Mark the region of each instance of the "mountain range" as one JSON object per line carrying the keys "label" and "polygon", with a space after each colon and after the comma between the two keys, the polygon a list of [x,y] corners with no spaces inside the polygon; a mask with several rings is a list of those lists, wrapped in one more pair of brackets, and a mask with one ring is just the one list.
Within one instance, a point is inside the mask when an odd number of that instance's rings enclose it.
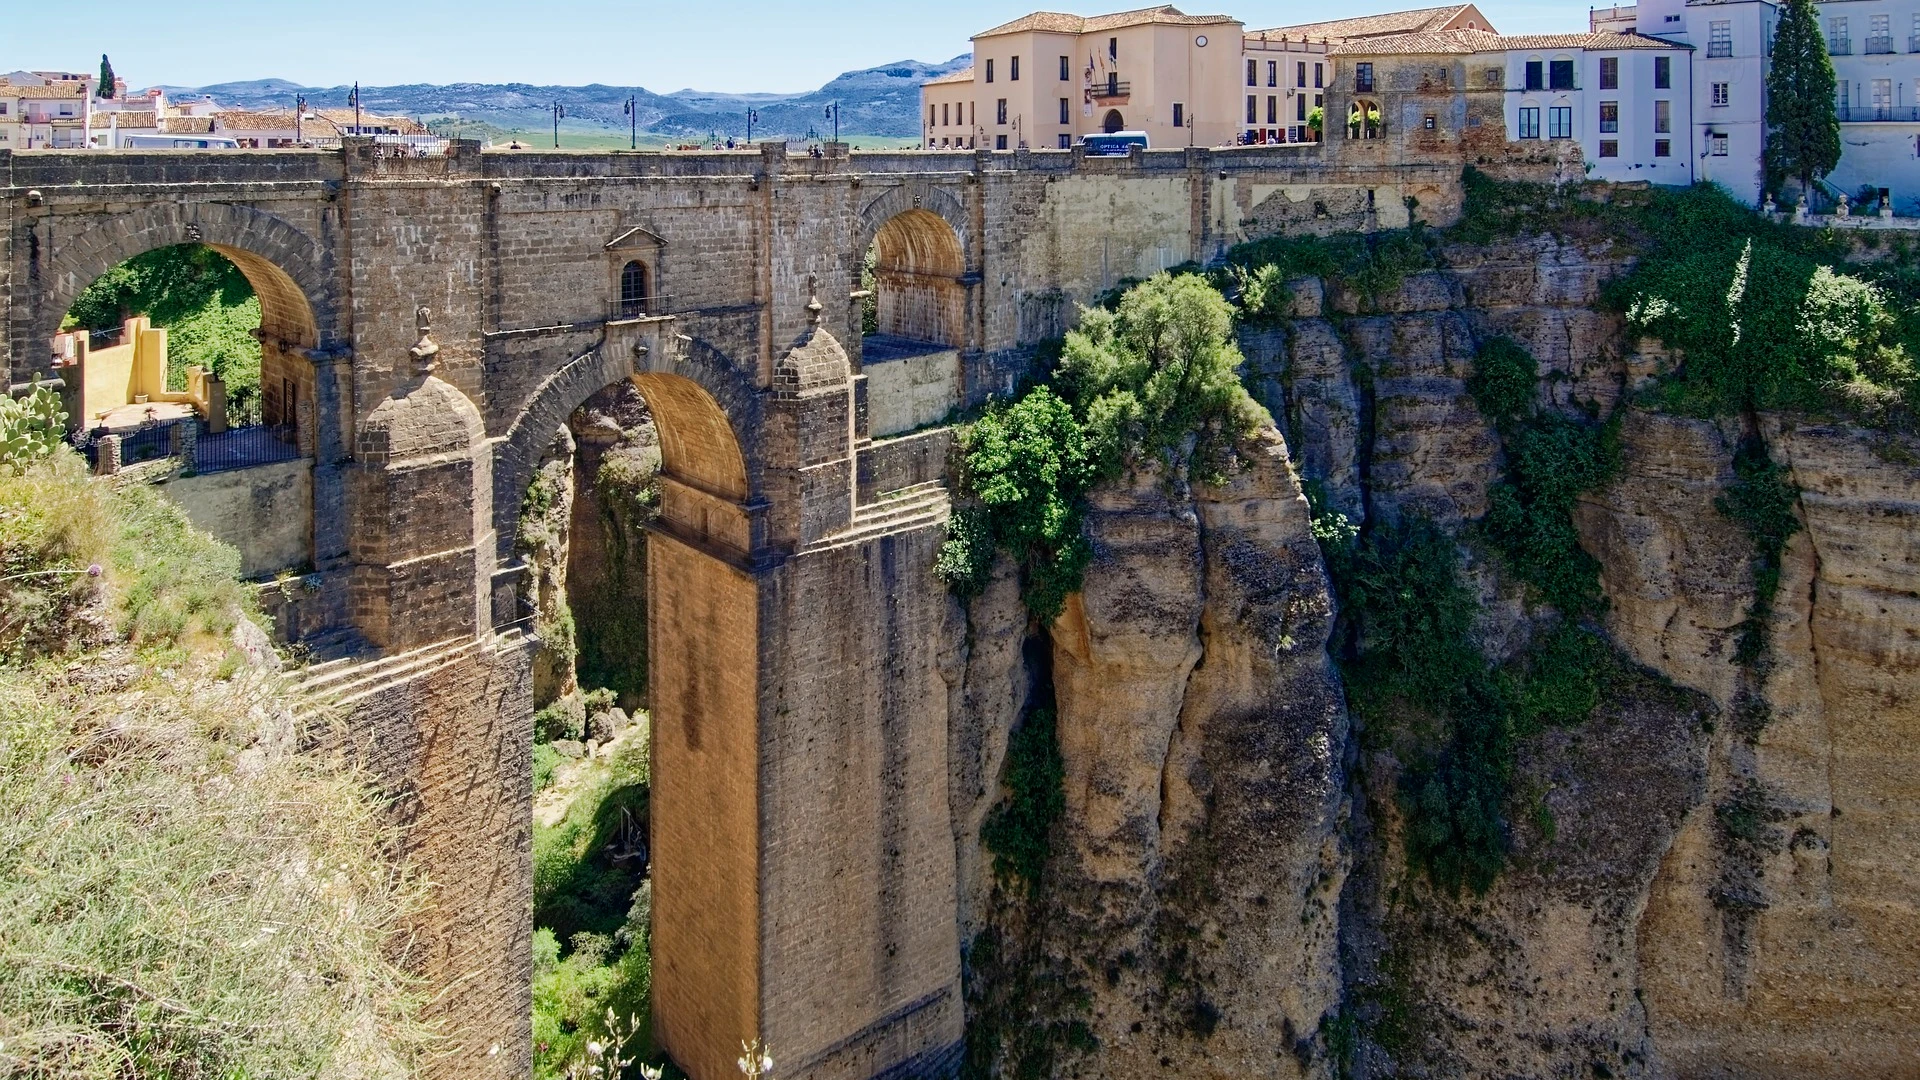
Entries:
{"label": "mountain range", "polygon": [[[909,138],[919,136],[919,86],[925,80],[966,68],[971,58],[964,55],[939,65],[910,60],[843,74],[816,90],[798,94],[726,94],[685,89],[663,94],[636,87],[461,83],[442,85],[420,84],[361,88],[361,106],[371,113],[408,115],[429,122],[456,120],[499,132],[547,130],[555,102],[563,107],[562,133],[628,134],[627,103],[635,101],[640,133],[667,139],[742,136],[749,108],[756,112],[755,135],[802,137],[811,132],[832,132],[827,107],[839,104],[841,134]],[[162,87],[172,100],[209,95],[222,105],[245,109],[289,109],[302,96],[313,109],[349,107],[350,86],[305,87],[277,78],[193,87]]]}

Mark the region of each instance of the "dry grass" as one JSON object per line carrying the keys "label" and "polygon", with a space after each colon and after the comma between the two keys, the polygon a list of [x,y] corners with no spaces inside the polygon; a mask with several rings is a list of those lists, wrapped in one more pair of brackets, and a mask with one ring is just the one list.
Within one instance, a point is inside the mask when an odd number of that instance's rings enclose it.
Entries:
{"label": "dry grass", "polygon": [[231,1080],[278,1077],[403,1077],[432,1045],[416,1018],[422,991],[404,973],[406,919],[421,903],[421,889],[388,861],[392,834],[371,785],[348,757],[299,750],[348,742],[298,728],[279,676],[233,664],[227,632],[245,613],[234,558],[148,489],[115,490],[87,481],[69,458],[0,479],[0,554],[12,574],[79,569],[82,573],[20,577],[0,587],[9,662],[0,667],[0,1077]]}

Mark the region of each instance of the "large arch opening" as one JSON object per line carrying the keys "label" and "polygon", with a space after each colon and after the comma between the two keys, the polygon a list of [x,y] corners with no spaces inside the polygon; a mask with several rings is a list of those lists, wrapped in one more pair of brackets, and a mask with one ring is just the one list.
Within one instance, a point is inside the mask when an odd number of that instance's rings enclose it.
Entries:
{"label": "large arch opening", "polygon": [[[74,440],[98,468],[110,469],[162,458],[177,459],[181,476],[188,478],[270,466],[291,470],[314,446],[315,371],[309,356],[320,334],[307,294],[284,269],[254,252],[228,245],[190,242],[157,246],[119,262],[74,293],[50,342],[54,373],[62,378]],[[198,522],[241,550],[247,573],[261,575],[307,564],[311,557],[311,485],[276,476],[267,495],[256,499],[243,482],[180,484],[169,488]]]}
{"label": "large arch opening", "polygon": [[879,230],[867,254],[871,294],[868,348],[935,345],[955,349],[964,342],[965,287],[962,281],[966,271],[964,251],[959,237],[947,220],[928,210],[915,208],[892,217]]}
{"label": "large arch opening", "polygon": [[638,1021],[632,1047],[657,1063],[676,1060],[694,1075],[718,1075],[732,1060],[706,1060],[753,1029],[758,991],[756,897],[758,811],[750,779],[756,767],[756,582],[742,568],[753,542],[746,514],[751,478],[731,419],[708,389],[685,375],[649,372],[618,380],[570,410],[533,466],[517,524],[516,551],[527,564],[523,594],[541,642],[536,661],[533,1002],[536,1076],[560,1076],[590,1042],[607,1040],[607,1012]]}

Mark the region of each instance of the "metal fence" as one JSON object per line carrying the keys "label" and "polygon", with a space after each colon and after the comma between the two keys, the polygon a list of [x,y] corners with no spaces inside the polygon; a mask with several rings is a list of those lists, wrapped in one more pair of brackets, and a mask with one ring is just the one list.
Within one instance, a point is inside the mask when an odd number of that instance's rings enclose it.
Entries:
{"label": "metal fence", "polygon": [[232,429],[218,435],[201,433],[195,442],[192,466],[199,473],[214,473],[299,459],[301,455],[292,425],[272,426],[259,425]]}

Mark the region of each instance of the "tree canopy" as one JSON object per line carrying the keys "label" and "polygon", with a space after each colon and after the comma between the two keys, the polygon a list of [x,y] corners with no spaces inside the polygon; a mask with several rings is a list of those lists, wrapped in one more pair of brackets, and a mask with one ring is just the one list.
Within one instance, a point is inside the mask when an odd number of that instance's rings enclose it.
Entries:
{"label": "tree canopy", "polygon": [[1841,157],[1840,129],[1835,110],[1836,78],[1813,0],[1786,0],[1776,32],[1767,82],[1766,138],[1764,156],[1769,187],[1776,187],[1787,178],[1798,179],[1810,198],[1813,182],[1830,173]]}

